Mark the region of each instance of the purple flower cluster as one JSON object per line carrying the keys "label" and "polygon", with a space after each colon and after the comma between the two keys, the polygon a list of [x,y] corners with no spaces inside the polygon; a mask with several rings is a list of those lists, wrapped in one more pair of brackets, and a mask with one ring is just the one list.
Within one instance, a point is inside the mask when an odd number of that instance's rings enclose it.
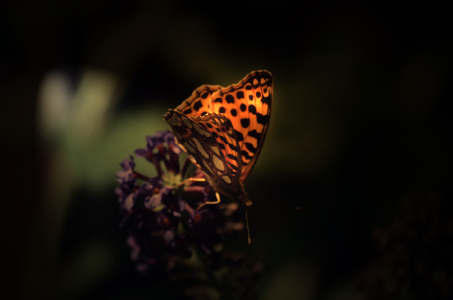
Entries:
{"label": "purple flower cluster", "polygon": [[[244,228],[243,222],[231,221],[230,217],[238,208],[237,203],[232,203],[206,206],[199,210],[194,209],[204,202],[215,200],[215,193],[207,182],[196,182],[190,181],[180,185],[190,166],[190,161],[186,159],[181,169],[179,161],[181,150],[175,142],[173,134],[169,131],[162,131],[146,138],[147,142],[145,149],[139,149],[134,152],[138,158],[143,157],[155,166],[158,175],[151,178],[135,170],[136,166],[132,155],[121,163],[123,170],[116,173],[119,185],[115,191],[118,197],[122,219],[121,226],[127,230],[128,234],[127,242],[132,250],[131,257],[136,263],[137,270],[142,271],[147,270],[149,266],[157,264],[168,266],[172,264],[176,258],[190,258],[195,250],[206,255],[221,251],[223,239],[226,235]],[[189,177],[196,178],[204,178],[203,173],[198,169]]]}

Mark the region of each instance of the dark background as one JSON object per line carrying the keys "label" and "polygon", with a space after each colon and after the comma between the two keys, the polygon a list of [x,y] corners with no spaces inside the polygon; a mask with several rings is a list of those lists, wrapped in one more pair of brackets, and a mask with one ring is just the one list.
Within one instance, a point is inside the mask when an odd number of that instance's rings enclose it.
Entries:
{"label": "dark background", "polygon": [[272,120],[261,156],[245,187],[250,195],[303,207],[302,213],[257,200],[249,213],[253,244],[247,247],[245,232],[231,244],[253,257],[263,252],[268,267],[255,287],[262,299],[339,299],[345,297],[396,299],[446,299],[453,295],[452,248],[453,223],[450,215],[453,138],[451,102],[452,38],[450,10],[435,3],[423,4],[348,2],[233,1],[222,3],[191,1],[3,1],[0,6],[0,93],[2,117],[3,194],[2,225],[2,273],[9,278],[3,290],[21,299],[80,299],[103,298],[116,299],[175,298],[178,294],[170,282],[143,277],[133,269],[124,233],[118,228],[119,218],[114,172],[120,169],[119,162],[145,143],[144,136],[168,127],[160,116],[186,99],[196,87],[206,83],[226,86],[237,82],[252,70],[265,69],[273,73],[275,86]]}

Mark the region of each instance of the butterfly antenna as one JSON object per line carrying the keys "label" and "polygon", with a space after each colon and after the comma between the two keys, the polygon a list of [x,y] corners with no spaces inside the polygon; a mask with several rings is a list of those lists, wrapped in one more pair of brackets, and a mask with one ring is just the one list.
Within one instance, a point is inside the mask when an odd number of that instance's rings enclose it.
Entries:
{"label": "butterfly antenna", "polygon": [[247,226],[248,240],[248,244],[251,244],[251,240],[250,235],[249,226],[248,219],[247,210],[245,210],[246,222]]}
{"label": "butterfly antenna", "polygon": [[265,201],[269,201],[286,207],[297,210],[298,211],[302,211],[302,209],[300,207],[288,205],[288,204],[283,203],[268,199],[264,199],[252,197],[248,197],[252,200],[256,200],[260,201],[264,200]]}

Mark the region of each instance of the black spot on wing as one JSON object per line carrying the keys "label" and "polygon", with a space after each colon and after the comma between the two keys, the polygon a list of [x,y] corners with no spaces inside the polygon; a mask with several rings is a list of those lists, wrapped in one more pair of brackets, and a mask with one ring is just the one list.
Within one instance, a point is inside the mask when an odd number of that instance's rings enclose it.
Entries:
{"label": "black spot on wing", "polygon": [[226,112],[226,110],[223,106],[219,108],[219,113],[223,113],[222,114]]}
{"label": "black spot on wing", "polygon": [[249,100],[252,101],[254,99],[253,95],[249,95]]}
{"label": "black spot on wing", "polygon": [[266,97],[263,97],[261,100],[261,102],[264,104],[268,104],[268,106],[271,102],[271,97],[270,95]]}
{"label": "black spot on wing", "polygon": [[240,106],[240,110],[243,112],[245,112],[246,108],[247,108],[245,104],[243,102]]}
{"label": "black spot on wing", "polygon": [[258,148],[256,148],[250,143],[245,143],[245,145],[247,149],[248,150],[252,153],[256,153],[257,149]]}
{"label": "black spot on wing", "polygon": [[215,103],[222,103],[222,98],[219,97],[215,99],[214,102]]}
{"label": "black spot on wing", "polygon": [[216,138],[220,137],[219,136],[215,131],[211,133],[213,134],[212,135]]}
{"label": "black spot on wing", "polygon": [[236,130],[235,131],[236,137],[239,142],[243,141],[244,139],[243,134],[240,132]]}
{"label": "black spot on wing", "polygon": [[226,150],[226,148],[224,144],[220,143],[218,145],[220,149],[225,150]]}
{"label": "black spot on wing", "polygon": [[189,114],[193,111],[189,108],[185,110],[182,112],[185,114]]}
{"label": "black spot on wing", "polygon": [[228,144],[228,143],[225,137],[224,137],[220,135],[219,137],[222,141],[224,144]]}
{"label": "black spot on wing", "polygon": [[261,136],[262,135],[255,130],[251,130],[253,131],[248,132],[248,136],[250,136],[258,140],[260,140]]}
{"label": "black spot on wing", "polygon": [[201,96],[203,99],[206,99],[208,95],[208,92],[203,93]]}
{"label": "black spot on wing", "polygon": [[262,125],[264,125],[268,123],[269,119],[269,115],[263,115],[259,113],[257,113],[257,122]]}
{"label": "black spot on wing", "polygon": [[228,155],[226,156],[232,160],[236,161],[237,160],[236,156],[235,156],[231,154],[226,154]]}
{"label": "black spot on wing", "polygon": [[237,166],[234,166],[236,165],[229,163],[231,162],[228,162],[229,166],[234,170],[237,172],[238,170]]}
{"label": "black spot on wing", "polygon": [[226,95],[225,99],[227,103],[234,103],[234,97],[232,95],[228,94],[229,95]]}
{"label": "black spot on wing", "polygon": [[243,91],[239,91],[236,93],[237,99],[243,99],[244,98],[244,94]]}
{"label": "black spot on wing", "polygon": [[206,125],[207,127],[212,129],[213,127],[210,123],[206,123]]}
{"label": "black spot on wing", "polygon": [[250,119],[248,118],[245,118],[241,119],[241,126],[244,128],[248,128],[250,124]]}
{"label": "black spot on wing", "polygon": [[201,101],[199,100],[195,102],[193,108],[196,110],[194,111],[198,111],[202,106]]}
{"label": "black spot on wing", "polygon": [[235,109],[231,109],[230,114],[231,112],[231,115],[235,117],[236,115],[237,117],[237,110]]}
{"label": "black spot on wing", "polygon": [[260,91],[256,92],[256,97],[259,98],[261,97],[261,93],[259,92]]}
{"label": "black spot on wing", "polygon": [[247,151],[243,150],[241,152],[242,157],[247,158],[245,159],[250,160],[252,158]]}
{"label": "black spot on wing", "polygon": [[245,87],[246,90],[252,90],[252,85],[251,84],[247,84]]}
{"label": "black spot on wing", "polygon": [[207,115],[207,112],[203,112],[202,111],[201,116]]}
{"label": "black spot on wing", "polygon": [[228,143],[229,148],[234,151],[239,152],[240,149],[236,146],[232,145],[233,144]]}
{"label": "black spot on wing", "polygon": [[249,112],[256,115],[257,114],[256,107],[252,104],[250,105],[249,106]]}

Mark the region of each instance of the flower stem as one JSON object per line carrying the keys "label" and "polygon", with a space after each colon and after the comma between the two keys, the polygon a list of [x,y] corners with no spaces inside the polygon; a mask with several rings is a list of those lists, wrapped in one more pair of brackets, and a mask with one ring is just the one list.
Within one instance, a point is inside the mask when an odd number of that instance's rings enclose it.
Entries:
{"label": "flower stem", "polygon": [[135,177],[135,178],[143,180],[148,182],[150,179],[151,178],[138,172],[134,170],[133,173],[133,177]]}
{"label": "flower stem", "polygon": [[158,146],[157,144],[157,148],[161,157],[161,158],[164,163],[164,164],[166,168],[168,172],[170,167],[169,165],[169,162],[166,156],[165,151],[163,145],[159,144]]}
{"label": "flower stem", "polygon": [[186,156],[186,159],[184,163],[183,167],[181,171],[181,175],[184,179],[185,173],[186,173],[188,168],[189,168],[191,162]]}

